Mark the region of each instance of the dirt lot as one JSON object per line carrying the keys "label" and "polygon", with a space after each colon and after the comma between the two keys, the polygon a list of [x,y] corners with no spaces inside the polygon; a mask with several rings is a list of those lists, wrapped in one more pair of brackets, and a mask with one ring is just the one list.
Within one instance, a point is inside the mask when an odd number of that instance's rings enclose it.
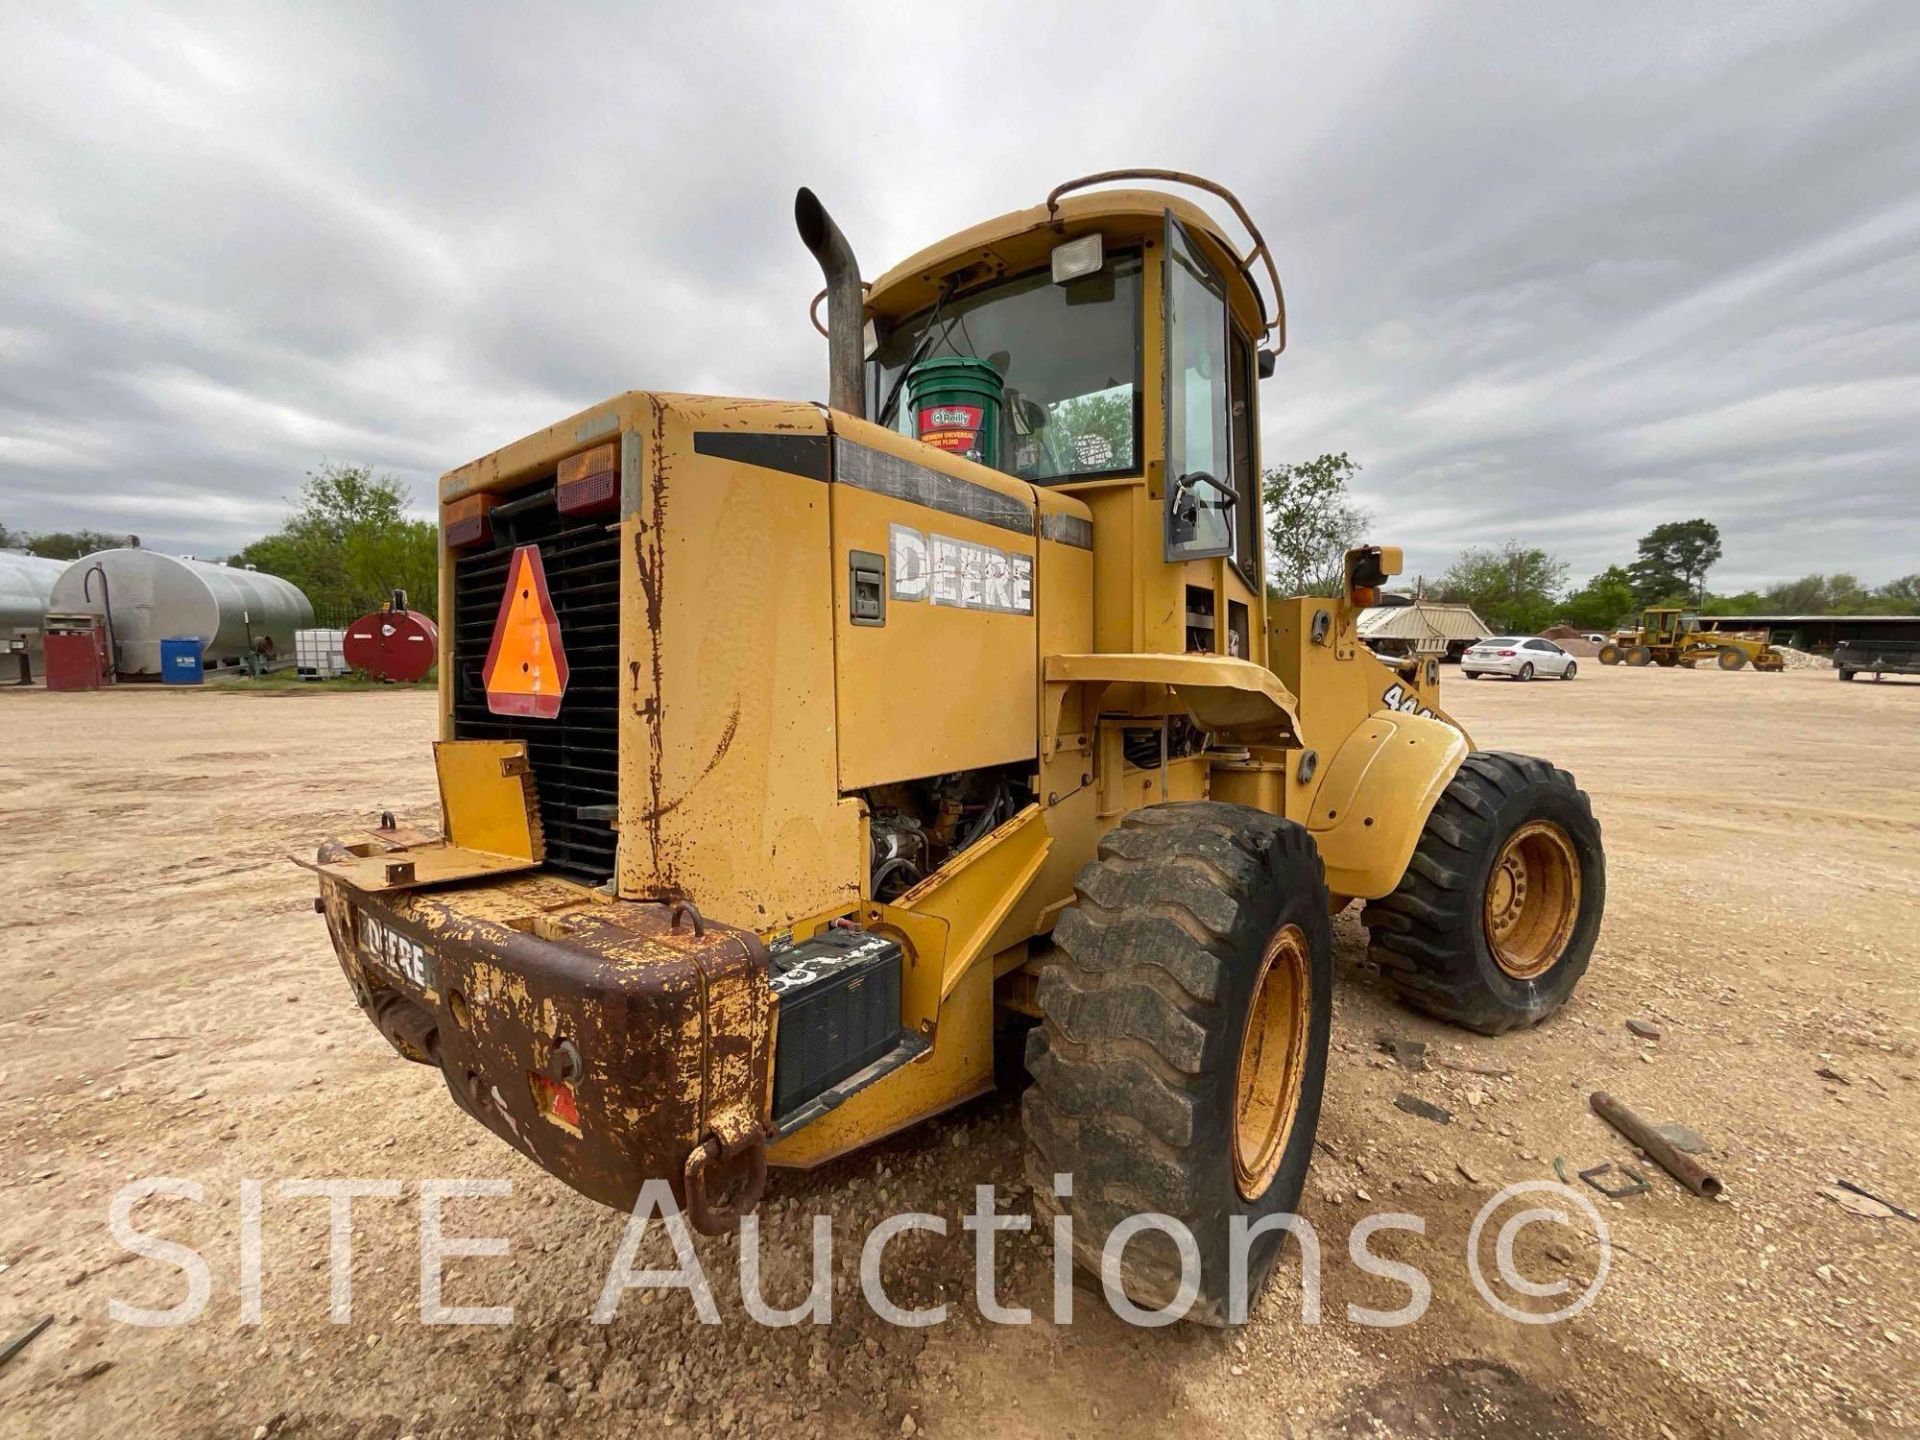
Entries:
{"label": "dirt lot", "polygon": [[[971,1236],[909,1235],[887,1252],[896,1303],[955,1302],[947,1323],[913,1331],[883,1325],[860,1298],[858,1244],[877,1217],[906,1208],[958,1216],[978,1182],[1000,1182],[1004,1208],[1024,1210],[1017,1105],[995,1098],[811,1176],[776,1176],[763,1236],[770,1303],[798,1303],[813,1213],[836,1216],[834,1321],[771,1331],[746,1318],[731,1239],[699,1244],[723,1324],[703,1329],[683,1292],[628,1292],[612,1325],[589,1323],[623,1222],[552,1182],[455,1112],[433,1072],[400,1062],[354,1009],[311,907],[309,877],[278,857],[384,808],[431,819],[430,694],[1,693],[0,1079],[5,1087],[0,1336],[49,1311],[56,1322],[0,1374],[0,1432],[23,1435],[435,1436],[626,1433],[1164,1435],[1889,1433],[1920,1427],[1920,1224],[1852,1214],[1821,1191],[1840,1175],[1920,1212],[1920,826],[1920,684],[1836,685],[1830,673],[1605,671],[1590,665],[1576,684],[1448,681],[1448,700],[1481,744],[1554,756],[1590,790],[1610,847],[1608,920],[1589,977],[1564,1012],[1528,1035],[1481,1041],[1406,1013],[1368,972],[1357,918],[1340,920],[1334,1063],[1319,1155],[1302,1208],[1325,1249],[1324,1323],[1303,1325],[1294,1258],[1244,1331],[1127,1328],[1083,1285],[1072,1326],[1051,1324],[1050,1246],[1039,1237],[1002,1240],[998,1293],[1035,1311],[1027,1327],[990,1326],[974,1307]],[[1617,1245],[1591,1307],[1553,1327],[1504,1319],[1476,1294],[1464,1262],[1468,1224],[1498,1187],[1632,1156],[1586,1109],[1596,1087],[1707,1136],[1728,1198],[1702,1202],[1653,1172],[1651,1194],[1601,1207]],[[447,1233],[508,1237],[511,1256],[449,1261],[446,1303],[515,1307],[506,1328],[420,1325],[419,1180],[443,1175],[507,1179],[511,1196],[448,1202]],[[136,1223],[205,1252],[212,1298],[193,1324],[141,1329],[109,1319],[109,1300],[164,1308],[186,1293],[179,1270],[125,1253],[108,1232],[109,1200],[129,1180],[150,1175],[197,1181],[205,1199],[148,1199]],[[1400,1329],[1353,1323],[1347,1304],[1394,1309],[1409,1291],[1347,1261],[1348,1231],[1381,1209],[1425,1216],[1426,1235],[1375,1236],[1374,1250],[1418,1265],[1433,1283],[1428,1313]],[[350,1324],[329,1323],[327,1203],[278,1193],[291,1177],[396,1180],[402,1197],[355,1202]],[[1516,1247],[1522,1272],[1584,1287],[1600,1251],[1571,1232],[1536,1224]],[[265,1181],[261,1321],[243,1324],[239,1270],[243,1178]],[[1426,1042],[1431,1058],[1484,1069],[1403,1070],[1375,1048],[1381,1032]],[[1445,1126],[1392,1106],[1404,1090],[1452,1111]],[[642,1263],[671,1257],[656,1225]]]}

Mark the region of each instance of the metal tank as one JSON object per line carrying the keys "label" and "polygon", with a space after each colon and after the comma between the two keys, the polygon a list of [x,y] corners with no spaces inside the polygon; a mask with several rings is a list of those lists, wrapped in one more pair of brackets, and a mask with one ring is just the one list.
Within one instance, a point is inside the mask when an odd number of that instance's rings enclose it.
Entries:
{"label": "metal tank", "polygon": [[0,685],[15,679],[18,650],[24,647],[36,676],[43,668],[41,637],[44,617],[56,582],[68,567],[65,561],[37,557],[13,551],[0,551]]}
{"label": "metal tank", "polygon": [[160,676],[160,640],[191,635],[203,641],[203,663],[208,667],[237,663],[254,647],[273,665],[293,663],[295,630],[313,625],[312,604],[296,586],[276,576],[141,549],[123,548],[98,552],[73,562],[56,581],[48,609],[108,615],[118,674],[125,676]]}

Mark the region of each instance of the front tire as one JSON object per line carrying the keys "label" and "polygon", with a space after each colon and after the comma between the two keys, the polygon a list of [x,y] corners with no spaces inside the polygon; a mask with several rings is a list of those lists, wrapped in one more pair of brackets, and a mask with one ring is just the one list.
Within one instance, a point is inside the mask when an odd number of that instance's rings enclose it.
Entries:
{"label": "front tire", "polygon": [[1623,657],[1623,652],[1617,644],[1609,642],[1602,645],[1598,652],[1597,658],[1602,665],[1611,666],[1621,664]]}
{"label": "front tire", "polygon": [[[1323,865],[1304,827],[1244,806],[1198,802],[1153,806],[1130,814],[1101,841],[1097,858],[1077,877],[1076,904],[1061,915],[1036,994],[1045,1021],[1028,1038],[1028,1067],[1035,1080],[1023,1099],[1029,1177],[1041,1206],[1070,1214],[1078,1263],[1097,1274],[1109,1233],[1128,1216],[1156,1212],[1183,1222],[1199,1249],[1199,1288],[1186,1317],[1217,1325],[1245,1320],[1232,1302],[1231,1221],[1291,1213],[1305,1182],[1321,1103],[1331,1015],[1331,921]],[[1176,1299],[1182,1280],[1181,1250],[1166,1232],[1136,1233],[1120,1254],[1119,1283],[1134,1304],[1161,1308]],[[1281,1231],[1257,1238],[1246,1255],[1246,1301],[1258,1294],[1278,1254]],[[1071,1175],[1071,1193],[1056,1197],[1055,1175]]]}
{"label": "front tire", "polygon": [[1370,956],[1400,996],[1417,1008],[1484,1034],[1497,1034],[1540,1022],[1565,1002],[1589,964],[1605,905],[1605,864],[1600,832],[1588,799],[1569,774],[1539,759],[1494,751],[1470,754],[1434,808],[1398,888],[1362,912],[1370,933]]}
{"label": "front tire", "polygon": [[1577,662],[1570,660],[1563,671],[1561,677],[1562,681],[1571,681],[1575,679],[1577,671]]}
{"label": "front tire", "polygon": [[1717,660],[1718,668],[1724,671],[1736,671],[1744,668],[1748,662],[1748,657],[1745,652],[1735,648],[1723,647],[1718,650]]}
{"label": "front tire", "polygon": [[1518,673],[1517,679],[1523,682],[1529,682],[1533,680],[1535,672],[1532,662],[1525,662]]}

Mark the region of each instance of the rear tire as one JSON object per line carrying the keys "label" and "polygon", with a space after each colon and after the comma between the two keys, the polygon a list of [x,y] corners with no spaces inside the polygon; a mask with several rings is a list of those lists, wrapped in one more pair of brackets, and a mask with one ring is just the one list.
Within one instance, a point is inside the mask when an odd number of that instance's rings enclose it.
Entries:
{"label": "rear tire", "polygon": [[1484,1034],[1497,1034],[1540,1022],[1563,1004],[1587,967],[1598,935],[1605,901],[1605,866],[1600,831],[1589,802],[1568,773],[1536,758],[1496,752],[1470,754],[1431,813],[1402,881],[1392,894],[1367,906],[1362,917],[1370,932],[1370,956],[1400,996],[1415,1007]]}
{"label": "rear tire", "polygon": [[1650,664],[1653,658],[1651,648],[1636,645],[1627,648],[1623,653],[1624,663],[1632,667],[1644,667]]}
{"label": "rear tire", "polygon": [[[1185,1317],[1211,1324],[1240,1323],[1231,1303],[1230,1221],[1292,1213],[1309,1168],[1324,1083],[1331,1009],[1331,918],[1322,862],[1304,827],[1248,807],[1197,801],[1154,806],[1131,813],[1100,842],[1098,857],[1077,877],[1076,904],[1061,915],[1036,995],[1045,1020],[1029,1037],[1028,1066],[1035,1080],[1022,1100],[1029,1177],[1040,1205],[1072,1216],[1076,1260],[1098,1275],[1109,1232],[1128,1216],[1156,1212],[1184,1222],[1200,1256],[1198,1296]],[[1120,1286],[1137,1305],[1162,1308],[1177,1298],[1182,1278],[1180,1250],[1165,1232],[1148,1229],[1133,1236],[1120,1255]],[[1280,1250],[1281,1231],[1257,1238],[1247,1255],[1247,1301],[1257,1296]],[[1071,1194],[1056,1197],[1054,1175],[1072,1176]]]}
{"label": "rear tire", "polygon": [[1837,673],[1840,681],[1845,682],[1852,682],[1858,672],[1848,669],[1840,669]]}
{"label": "rear tire", "polygon": [[1465,678],[1470,681],[1481,678],[1481,672],[1463,670],[1462,672]]}

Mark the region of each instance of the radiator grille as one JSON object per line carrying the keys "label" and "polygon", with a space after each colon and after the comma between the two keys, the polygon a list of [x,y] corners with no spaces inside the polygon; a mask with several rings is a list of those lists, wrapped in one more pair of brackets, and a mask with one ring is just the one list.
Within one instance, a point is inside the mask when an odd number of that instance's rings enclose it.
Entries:
{"label": "radiator grille", "polygon": [[[578,521],[556,511],[551,479],[518,493],[492,511],[492,546],[454,558],[453,729],[456,738],[525,740],[536,781],[549,869],[595,885],[612,878],[617,837],[610,817],[617,798],[617,702],[620,554],[617,530],[602,520]],[[503,596],[510,556],[516,545],[537,543],[569,668],[568,684],[559,716],[550,720],[491,714],[481,673]]]}

